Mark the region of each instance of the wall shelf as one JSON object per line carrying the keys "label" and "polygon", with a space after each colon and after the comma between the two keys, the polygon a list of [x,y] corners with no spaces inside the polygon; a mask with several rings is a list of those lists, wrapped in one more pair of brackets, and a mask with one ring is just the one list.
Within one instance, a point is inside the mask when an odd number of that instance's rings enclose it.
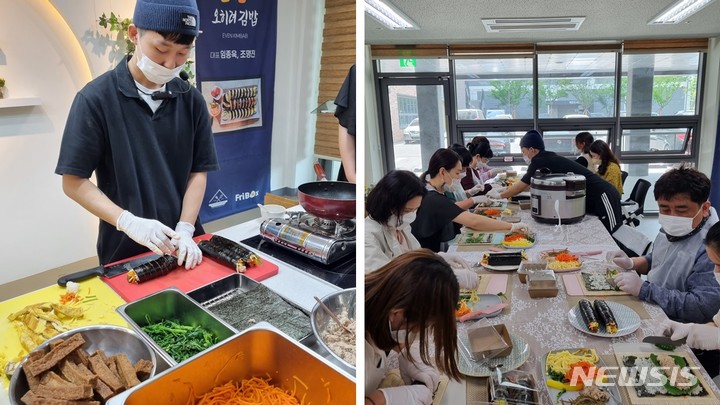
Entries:
{"label": "wall shelf", "polygon": [[0,99],[0,109],[5,108],[9,108],[28,107],[37,106],[41,104],[41,99],[38,97],[24,97],[22,98],[4,98]]}

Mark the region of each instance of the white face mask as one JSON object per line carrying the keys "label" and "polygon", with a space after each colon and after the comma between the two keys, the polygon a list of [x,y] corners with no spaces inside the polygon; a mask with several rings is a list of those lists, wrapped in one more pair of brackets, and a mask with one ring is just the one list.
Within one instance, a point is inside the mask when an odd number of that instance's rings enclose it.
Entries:
{"label": "white face mask", "polygon": [[417,336],[417,332],[412,332],[408,333],[407,329],[400,329],[393,331],[392,329],[392,325],[390,321],[388,321],[391,334],[391,336],[394,335],[393,339],[394,339],[396,343],[401,344],[405,344],[406,336],[410,344],[412,344]]}
{"label": "white face mask", "polygon": [[400,221],[395,214],[391,215],[388,221],[388,225],[391,229],[404,230],[410,228],[412,222],[416,219],[417,212],[416,210],[402,215]]}
{"label": "white face mask", "polygon": [[466,175],[466,172],[464,172],[460,174],[460,180],[466,177],[467,173]]}
{"label": "white face mask", "polygon": [[529,165],[531,162],[531,158],[526,155],[522,155],[523,157],[523,161],[524,159],[525,163]]}
{"label": "white face mask", "polygon": [[153,83],[160,85],[163,85],[170,81],[178,75],[184,66],[181,65],[173,69],[169,69],[153,61],[142,52],[139,42],[139,40],[136,49],[141,55],[137,63],[137,66],[146,78]]}
{"label": "white face mask", "polygon": [[683,217],[661,214],[659,214],[658,222],[667,235],[678,237],[683,236],[693,231],[693,220],[702,210],[702,206],[699,211],[692,217]]}
{"label": "white face mask", "polygon": [[720,273],[716,272],[714,274],[717,282],[720,284]]}

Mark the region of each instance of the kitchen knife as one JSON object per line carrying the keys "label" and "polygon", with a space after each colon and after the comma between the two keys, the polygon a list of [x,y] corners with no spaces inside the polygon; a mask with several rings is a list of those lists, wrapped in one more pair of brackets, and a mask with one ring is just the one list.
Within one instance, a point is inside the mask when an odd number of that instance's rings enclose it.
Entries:
{"label": "kitchen knife", "polygon": [[70,281],[76,282],[98,276],[103,276],[107,278],[111,278],[121,274],[123,274],[136,267],[154,260],[161,257],[153,252],[152,254],[127,261],[123,263],[107,266],[101,266],[65,275],[61,277],[57,280],[57,284],[62,287],[66,286],[67,282]]}
{"label": "kitchen knife", "polygon": [[671,340],[670,337],[662,336],[648,336],[641,340],[645,343],[656,344],[664,344],[676,346],[680,346],[685,344],[687,338],[683,337],[682,339],[676,340]]}

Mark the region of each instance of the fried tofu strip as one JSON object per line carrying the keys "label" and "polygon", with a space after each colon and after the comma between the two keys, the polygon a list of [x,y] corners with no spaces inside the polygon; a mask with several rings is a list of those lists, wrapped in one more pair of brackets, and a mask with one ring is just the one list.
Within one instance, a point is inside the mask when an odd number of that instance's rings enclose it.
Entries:
{"label": "fried tofu strip", "polygon": [[77,349],[83,346],[85,341],[80,333],[74,335],[53,349],[40,359],[38,360],[24,365],[23,369],[31,376],[36,376],[43,372],[48,370],[56,365],[68,355]]}

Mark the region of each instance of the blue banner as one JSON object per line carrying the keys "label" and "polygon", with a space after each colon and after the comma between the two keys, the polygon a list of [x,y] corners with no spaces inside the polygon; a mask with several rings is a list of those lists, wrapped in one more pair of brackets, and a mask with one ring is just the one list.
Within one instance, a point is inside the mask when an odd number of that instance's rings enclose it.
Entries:
{"label": "blue banner", "polygon": [[219,171],[209,173],[205,197],[200,211],[201,221],[206,222],[256,207],[257,203],[261,203],[270,186],[270,170],[277,27],[277,0],[248,0],[244,1],[220,0],[197,1],[200,13],[200,34],[196,42],[195,52],[197,84],[206,101],[213,121],[212,126],[220,167]]}

